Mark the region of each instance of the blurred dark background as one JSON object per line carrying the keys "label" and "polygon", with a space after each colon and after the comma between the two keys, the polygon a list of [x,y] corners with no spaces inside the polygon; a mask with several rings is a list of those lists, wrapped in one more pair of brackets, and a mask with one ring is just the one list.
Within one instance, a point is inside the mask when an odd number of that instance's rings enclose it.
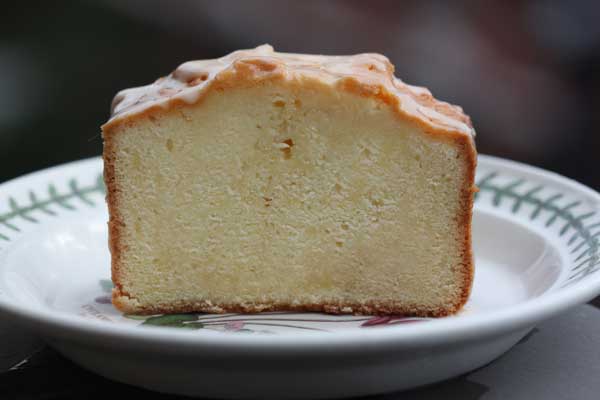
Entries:
{"label": "blurred dark background", "polygon": [[600,122],[600,1],[464,1],[442,2],[406,1],[133,1],[105,0],[101,1],[15,2],[4,3],[0,20],[0,182],[48,166],[101,154],[102,143],[98,127],[107,119],[112,96],[122,88],[146,84],[167,73],[186,60],[218,57],[234,50],[269,43],[281,51],[339,54],[373,51],[387,55],[396,66],[397,75],[406,82],[429,87],[438,98],[462,105],[471,116],[478,133],[477,142],[479,152],[509,158],[551,169],[600,190],[600,169],[595,164],[600,142],[596,129]]}

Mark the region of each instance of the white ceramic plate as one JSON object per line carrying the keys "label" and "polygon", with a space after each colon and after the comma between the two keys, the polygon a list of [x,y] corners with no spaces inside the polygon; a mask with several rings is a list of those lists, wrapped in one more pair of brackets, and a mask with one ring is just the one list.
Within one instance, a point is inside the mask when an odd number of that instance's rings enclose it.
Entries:
{"label": "white ceramic plate", "polygon": [[121,315],[108,301],[110,268],[101,159],[90,159],[45,170],[0,185],[0,318],[10,318],[33,329],[59,351],[77,363],[108,378],[165,392],[212,397],[345,397],[387,392],[439,381],[482,366],[502,354],[542,320],[594,297],[600,292],[600,195],[576,182],[539,169],[482,155],[479,159],[477,179],[479,189],[474,216],[474,244],[476,259],[474,291],[465,309],[459,315],[436,320],[287,313],[245,315],[218,315],[192,314],[139,318]]}

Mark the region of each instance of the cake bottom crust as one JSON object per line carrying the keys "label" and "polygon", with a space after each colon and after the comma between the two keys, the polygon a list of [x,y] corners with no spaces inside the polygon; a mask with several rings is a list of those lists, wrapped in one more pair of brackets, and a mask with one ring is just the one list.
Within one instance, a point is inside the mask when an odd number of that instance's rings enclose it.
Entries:
{"label": "cake bottom crust", "polygon": [[410,317],[441,317],[454,314],[461,309],[467,298],[461,298],[456,304],[450,304],[445,307],[430,307],[423,305],[409,305],[383,301],[371,301],[362,303],[344,302],[298,303],[250,303],[238,304],[216,303],[207,300],[171,303],[167,304],[141,305],[134,305],[137,301],[121,295],[118,289],[114,289],[112,302],[120,310],[126,313],[142,315],[182,313],[190,313],[194,312],[219,314],[226,313],[253,313],[282,311],[297,312],[319,312],[331,314],[376,315],[398,315]]}

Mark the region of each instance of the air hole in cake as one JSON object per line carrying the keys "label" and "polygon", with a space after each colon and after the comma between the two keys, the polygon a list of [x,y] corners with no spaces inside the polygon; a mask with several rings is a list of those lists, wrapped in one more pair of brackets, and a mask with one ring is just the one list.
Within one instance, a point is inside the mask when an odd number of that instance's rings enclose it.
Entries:
{"label": "air hole in cake", "polygon": [[346,223],[342,223],[341,226],[342,229],[345,230],[349,230],[349,225]]}
{"label": "air hole in cake", "polygon": [[380,207],[384,205],[383,199],[382,201],[381,199],[374,197],[370,197],[369,200],[372,205],[376,207]]}
{"label": "air hole in cake", "polygon": [[302,104],[301,100],[297,99],[294,102],[295,107],[297,108],[301,108]]}
{"label": "air hole in cake", "polygon": [[276,107],[280,108],[285,107],[286,103],[284,101],[280,100],[277,100],[273,102],[273,105]]}
{"label": "air hole in cake", "polygon": [[173,143],[172,139],[167,139],[166,143],[166,147],[169,152],[172,152],[173,150]]}
{"label": "air hole in cake", "polygon": [[335,243],[337,247],[343,247],[343,242],[341,241],[336,241]]}
{"label": "air hole in cake", "polygon": [[341,193],[342,189],[342,186],[338,183],[337,182],[334,186],[334,190],[338,193]]}
{"label": "air hole in cake", "polygon": [[179,113],[183,119],[187,122],[193,121],[192,120],[192,119],[189,114],[188,114],[182,110],[179,110]]}
{"label": "air hole in cake", "polygon": [[291,149],[294,145],[293,139],[289,138],[284,140],[280,143],[276,143],[276,147],[283,153],[284,159],[290,159],[292,154]]}
{"label": "air hole in cake", "polygon": [[264,197],[263,195],[264,203],[265,201],[264,206],[266,207],[270,207],[271,205],[271,203],[273,199],[269,197]]}

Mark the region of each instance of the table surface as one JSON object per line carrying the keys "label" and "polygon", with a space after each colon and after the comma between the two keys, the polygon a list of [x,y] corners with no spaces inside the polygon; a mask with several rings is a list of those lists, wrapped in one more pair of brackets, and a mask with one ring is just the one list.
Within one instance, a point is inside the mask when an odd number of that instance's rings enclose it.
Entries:
{"label": "table surface", "polygon": [[[370,399],[390,400],[411,399],[443,399],[484,400],[507,399],[515,400],[592,399],[600,399],[600,308],[600,300],[596,299],[591,305],[582,305],[537,327],[506,354],[484,367],[454,379],[419,389],[370,397]],[[89,399],[104,398],[141,396],[145,400],[167,400],[181,397],[160,394],[111,381],[83,370],[48,347],[35,337],[15,327],[0,315],[0,399]]]}

